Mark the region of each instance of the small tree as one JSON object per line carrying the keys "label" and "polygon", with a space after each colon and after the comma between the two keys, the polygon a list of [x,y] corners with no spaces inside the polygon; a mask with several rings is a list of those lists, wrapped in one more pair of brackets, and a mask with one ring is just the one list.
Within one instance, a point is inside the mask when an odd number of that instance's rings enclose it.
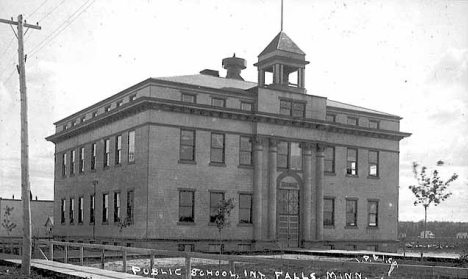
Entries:
{"label": "small tree", "polygon": [[4,213],[4,218],[2,223],[2,227],[4,227],[9,237],[13,229],[16,228],[17,225],[13,222],[10,219],[11,213],[14,209],[14,207],[5,206]]}
{"label": "small tree", "polygon": [[[214,216],[214,220],[216,225],[218,229],[219,234],[220,252],[219,250],[220,256],[222,253],[222,247],[223,243],[221,235],[223,229],[230,226],[230,222],[228,218],[229,217],[231,212],[234,207],[234,203],[232,199],[227,199],[229,200],[221,200],[219,201],[216,209],[216,213]],[[218,264],[220,270],[220,259]]]}
{"label": "small tree", "polygon": [[[408,187],[412,191],[416,198],[416,201],[414,202],[414,206],[420,204],[424,207],[425,213],[424,225],[423,238],[426,239],[427,223],[427,212],[428,208],[432,203],[435,206],[439,205],[440,203],[450,197],[453,194],[447,190],[448,186],[459,177],[455,172],[451,177],[451,178],[444,182],[444,181],[440,179],[439,174],[437,170],[433,170],[432,175],[427,172],[427,167],[423,166],[420,171],[418,170],[419,166],[418,162],[413,162],[413,174],[417,181],[417,185],[412,185]],[[444,162],[439,160],[437,163],[437,166],[443,166]]]}

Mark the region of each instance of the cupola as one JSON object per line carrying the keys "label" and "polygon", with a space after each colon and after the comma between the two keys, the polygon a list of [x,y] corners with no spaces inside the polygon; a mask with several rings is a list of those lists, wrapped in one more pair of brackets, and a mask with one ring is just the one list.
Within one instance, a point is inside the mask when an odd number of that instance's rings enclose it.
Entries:
{"label": "cupola", "polygon": [[[285,32],[281,31],[260,54],[258,57],[258,62],[254,64],[258,69],[258,87],[268,87],[300,93],[306,93],[305,86],[305,65],[309,64],[309,62],[305,60],[305,53],[287,36]],[[266,76],[269,72],[273,77],[268,82]]]}

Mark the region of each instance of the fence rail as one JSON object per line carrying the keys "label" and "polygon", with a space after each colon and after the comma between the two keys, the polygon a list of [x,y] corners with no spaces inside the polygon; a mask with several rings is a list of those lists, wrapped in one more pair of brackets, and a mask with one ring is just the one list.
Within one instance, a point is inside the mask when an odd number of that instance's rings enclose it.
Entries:
{"label": "fence rail", "polygon": [[[64,263],[75,262],[80,265],[84,265],[84,261],[87,256],[84,252],[88,250],[94,252],[93,257],[99,258],[100,268],[105,269],[106,256],[116,258],[122,262],[122,272],[127,272],[128,257],[143,256],[149,259],[149,271],[155,267],[155,257],[162,257],[181,258],[183,267],[185,267],[185,279],[192,279],[192,259],[202,259],[222,261],[224,265],[229,264],[228,269],[233,272],[238,268],[252,265],[259,268],[268,266],[270,271],[286,266],[295,267],[298,271],[317,270],[322,274],[326,274],[326,278],[340,278],[337,274],[338,270],[358,271],[367,274],[386,273],[391,265],[380,262],[366,262],[350,260],[333,261],[324,259],[312,259],[272,258],[255,256],[210,254],[195,252],[189,252],[162,250],[86,243],[65,242],[42,239],[34,239],[34,255],[51,261],[56,260],[63,260]],[[464,278],[468,278],[468,268],[398,264],[394,263],[400,272],[405,270],[405,274],[415,274],[414,278]],[[5,253],[6,249],[12,252],[14,247],[20,255],[21,239],[12,239],[6,240],[0,238],[0,250]],[[74,252],[76,256],[72,256],[70,252]],[[408,278],[396,276],[394,278]],[[253,277],[248,275],[244,277]]]}

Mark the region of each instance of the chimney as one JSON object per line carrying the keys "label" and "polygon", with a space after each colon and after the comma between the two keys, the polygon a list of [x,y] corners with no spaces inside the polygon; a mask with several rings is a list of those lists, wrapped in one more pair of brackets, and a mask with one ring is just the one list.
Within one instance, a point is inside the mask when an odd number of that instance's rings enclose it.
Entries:
{"label": "chimney", "polygon": [[203,69],[205,70],[200,71],[200,74],[205,75],[216,77],[219,77],[219,72],[215,70],[207,69]]}
{"label": "chimney", "polygon": [[226,78],[232,79],[243,80],[244,80],[241,76],[240,74],[242,70],[246,68],[246,60],[241,58],[237,58],[234,53],[233,57],[226,58],[222,60],[222,64],[223,68],[227,70],[227,73]]}

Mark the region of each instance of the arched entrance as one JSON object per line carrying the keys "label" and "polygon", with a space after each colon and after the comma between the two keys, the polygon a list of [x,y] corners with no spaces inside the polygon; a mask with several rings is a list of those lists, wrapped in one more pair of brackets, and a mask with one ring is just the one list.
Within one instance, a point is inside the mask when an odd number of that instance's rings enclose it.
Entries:
{"label": "arched entrance", "polygon": [[299,211],[300,208],[299,203],[300,199],[299,192],[300,187],[298,182],[294,177],[288,176],[283,178],[279,184],[278,195],[278,206],[277,210],[278,214],[278,232],[277,236],[281,246],[285,248],[294,248],[299,247],[299,238],[300,226],[299,222],[300,218]]}

